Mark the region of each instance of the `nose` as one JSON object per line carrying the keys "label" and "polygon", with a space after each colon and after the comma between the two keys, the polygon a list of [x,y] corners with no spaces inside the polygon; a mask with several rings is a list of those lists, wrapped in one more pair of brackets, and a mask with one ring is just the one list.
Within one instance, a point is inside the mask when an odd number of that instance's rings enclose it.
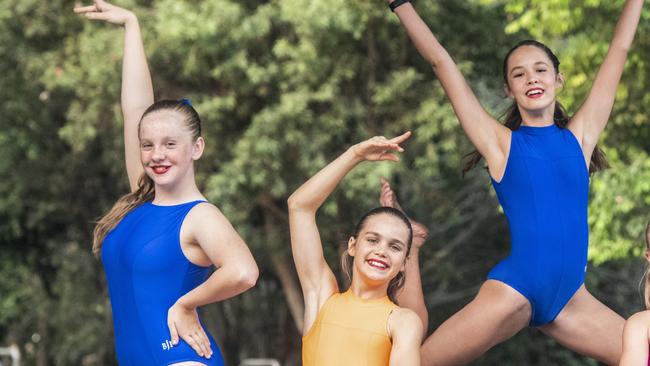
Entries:
{"label": "nose", "polygon": [[375,251],[376,254],[381,256],[385,256],[386,249],[387,249],[385,244],[380,245],[376,246]]}
{"label": "nose", "polygon": [[532,76],[528,79],[527,84],[529,85],[533,85],[538,83],[539,81],[537,77],[533,76]]}
{"label": "nose", "polygon": [[164,160],[165,156],[165,152],[163,147],[154,147],[152,156],[152,160],[157,161],[159,161]]}

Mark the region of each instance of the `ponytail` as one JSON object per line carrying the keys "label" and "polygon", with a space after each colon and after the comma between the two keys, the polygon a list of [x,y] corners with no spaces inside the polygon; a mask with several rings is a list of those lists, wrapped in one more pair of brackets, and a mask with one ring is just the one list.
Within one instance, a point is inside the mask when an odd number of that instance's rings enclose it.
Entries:
{"label": "ponytail", "polygon": [[132,210],[143,203],[148,202],[153,200],[155,193],[155,188],[153,180],[150,177],[143,173],[138,181],[138,188],[134,191],[121,197],[114,205],[109,212],[98,221],[93,233],[93,245],[92,250],[95,255],[99,257],[102,248],[103,242],[107,234],[116,227],[119,222]]}

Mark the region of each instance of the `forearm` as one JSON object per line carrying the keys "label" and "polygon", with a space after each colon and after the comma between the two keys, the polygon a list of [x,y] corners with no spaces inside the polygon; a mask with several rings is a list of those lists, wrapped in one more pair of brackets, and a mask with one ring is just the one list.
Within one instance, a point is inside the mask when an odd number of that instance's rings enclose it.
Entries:
{"label": "forearm", "polygon": [[627,52],[631,46],[635,36],[644,3],[644,0],[627,0],[624,6],[617,24],[614,33],[610,48]]}
{"label": "forearm", "polygon": [[421,320],[423,328],[423,337],[427,335],[428,321],[428,313],[423,294],[420,271],[419,260],[419,248],[413,247],[406,264],[405,273],[406,277],[404,286],[399,292],[397,296],[398,305],[413,310]]}
{"label": "forearm", "polygon": [[254,286],[258,277],[258,271],[257,267],[254,263],[248,266],[232,265],[228,266],[224,265],[213,273],[206,281],[183,296],[178,300],[186,309],[193,309],[208,304],[228,299],[244,292]]}
{"label": "forearm", "polygon": [[407,3],[398,7],[395,12],[406,31],[409,37],[422,57],[436,69],[443,61],[452,59],[447,52],[438,41],[427,25],[418,14],[411,3]]}
{"label": "forearm", "polygon": [[122,79],[121,102],[123,112],[126,121],[139,121],[141,115],[130,115],[134,113],[142,113],[146,108],[152,104],[154,100],[153,87],[142,40],[139,24],[137,18],[133,14],[124,25],[125,30],[124,45],[124,52],[122,72]]}
{"label": "forearm", "polygon": [[312,177],[292,194],[288,201],[290,211],[303,210],[315,212],[322,204],[351,169],[364,160],[355,154],[353,146]]}

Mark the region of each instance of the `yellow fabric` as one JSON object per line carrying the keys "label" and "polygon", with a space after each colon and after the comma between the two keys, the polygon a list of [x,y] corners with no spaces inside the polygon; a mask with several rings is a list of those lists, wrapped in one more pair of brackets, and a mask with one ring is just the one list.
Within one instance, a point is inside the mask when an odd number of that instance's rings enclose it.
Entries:
{"label": "yellow fabric", "polygon": [[364,300],[357,297],[349,290],[344,293],[336,293],[328,299],[320,310],[314,323],[308,332],[303,338],[303,366],[374,366],[389,365],[390,353],[392,346],[387,326],[388,318],[391,312],[398,307],[386,297],[374,300]]}

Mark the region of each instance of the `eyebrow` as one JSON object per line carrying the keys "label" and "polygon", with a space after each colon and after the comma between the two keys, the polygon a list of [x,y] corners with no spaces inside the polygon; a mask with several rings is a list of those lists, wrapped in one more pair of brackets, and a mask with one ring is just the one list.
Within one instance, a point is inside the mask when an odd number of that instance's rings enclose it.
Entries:
{"label": "eyebrow", "polygon": [[[400,240],[395,238],[390,241],[390,243],[397,243],[403,246],[407,246]],[[378,233],[369,231],[370,232],[366,232],[366,235],[370,234],[373,235],[380,237],[382,237],[382,235]]]}
{"label": "eyebrow", "polygon": [[[550,65],[546,62],[542,61],[538,61],[534,63],[534,66],[543,65],[548,67]],[[512,68],[510,72],[511,73],[518,69],[522,69],[525,67],[523,66],[516,66]]]}

